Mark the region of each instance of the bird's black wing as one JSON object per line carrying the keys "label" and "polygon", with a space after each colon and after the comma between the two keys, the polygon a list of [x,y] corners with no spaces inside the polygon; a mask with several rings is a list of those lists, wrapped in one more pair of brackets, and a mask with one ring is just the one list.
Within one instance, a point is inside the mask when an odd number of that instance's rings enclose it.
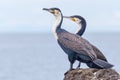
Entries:
{"label": "bird's black wing", "polygon": [[79,36],[68,32],[63,32],[59,34],[58,35],[58,39],[61,44],[65,47],[68,48],[73,51],[80,54],[89,56],[92,60],[96,58],[97,58],[97,57],[92,48],[90,45],[90,43],[86,40]]}
{"label": "bird's black wing", "polygon": [[103,54],[98,48],[91,44],[92,47],[97,56],[97,58],[102,60],[107,61],[106,57],[103,55]]}

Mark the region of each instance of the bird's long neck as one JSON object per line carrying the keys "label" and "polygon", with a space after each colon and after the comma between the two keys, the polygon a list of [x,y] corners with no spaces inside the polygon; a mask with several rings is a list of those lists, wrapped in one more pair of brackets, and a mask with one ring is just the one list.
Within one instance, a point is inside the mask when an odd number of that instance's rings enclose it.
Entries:
{"label": "bird's long neck", "polygon": [[81,36],[82,36],[85,31],[86,27],[86,21],[83,21],[83,23],[82,21],[80,25],[79,23],[79,27],[80,27],[76,33],[77,34]]}
{"label": "bird's long neck", "polygon": [[61,26],[63,19],[63,17],[61,13],[60,16],[57,16],[56,19],[53,29],[53,31],[56,37],[57,37],[57,32],[58,34],[60,30],[61,32]]}

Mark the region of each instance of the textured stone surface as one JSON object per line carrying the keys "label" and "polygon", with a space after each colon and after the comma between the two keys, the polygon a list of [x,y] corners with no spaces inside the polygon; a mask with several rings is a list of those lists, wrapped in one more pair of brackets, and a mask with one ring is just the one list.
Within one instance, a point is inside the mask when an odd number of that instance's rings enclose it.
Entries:
{"label": "textured stone surface", "polygon": [[70,71],[68,71],[65,75],[64,80],[120,80],[120,75],[113,69],[96,69],[89,68],[85,69],[78,69]]}

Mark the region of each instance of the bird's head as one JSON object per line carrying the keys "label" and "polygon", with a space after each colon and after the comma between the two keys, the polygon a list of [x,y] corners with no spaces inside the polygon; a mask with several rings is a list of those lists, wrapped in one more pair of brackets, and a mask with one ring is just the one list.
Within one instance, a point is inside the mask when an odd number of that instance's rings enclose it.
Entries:
{"label": "bird's head", "polygon": [[78,24],[82,24],[80,23],[86,20],[82,17],[77,15],[73,15],[75,16],[63,16],[63,17],[71,20],[77,23]]}
{"label": "bird's head", "polygon": [[61,14],[61,10],[58,8],[51,8],[47,9],[49,8],[44,8],[42,9],[51,13],[56,17],[60,16]]}

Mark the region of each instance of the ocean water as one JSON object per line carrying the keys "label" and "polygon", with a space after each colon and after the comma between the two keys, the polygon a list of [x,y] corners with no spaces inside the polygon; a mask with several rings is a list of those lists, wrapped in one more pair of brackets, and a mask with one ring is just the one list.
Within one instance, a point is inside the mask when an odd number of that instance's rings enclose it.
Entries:
{"label": "ocean water", "polygon": [[[62,50],[57,43],[53,35],[51,34],[0,34],[0,80],[63,80],[64,74],[69,68],[69,63],[68,61],[67,56]],[[97,34],[92,33],[88,34],[84,34],[86,35],[82,36],[93,44],[97,46],[104,54],[107,58],[109,62],[113,64],[114,66],[113,68],[119,72],[120,72],[120,34]],[[82,69],[88,67],[84,64],[81,65]],[[78,63],[79,62],[75,62],[77,63],[73,66],[76,67]]]}

